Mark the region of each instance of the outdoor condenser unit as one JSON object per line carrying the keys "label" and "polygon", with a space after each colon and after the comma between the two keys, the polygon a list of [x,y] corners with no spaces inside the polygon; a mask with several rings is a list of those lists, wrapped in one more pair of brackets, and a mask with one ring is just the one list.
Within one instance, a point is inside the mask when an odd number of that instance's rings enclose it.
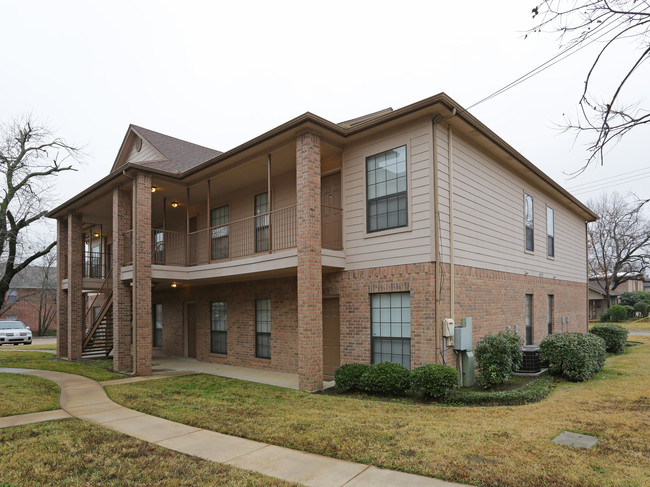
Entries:
{"label": "outdoor condenser unit", "polygon": [[523,360],[522,365],[518,372],[525,373],[536,373],[540,372],[542,368],[541,364],[540,353],[540,347],[536,346],[528,345],[523,348]]}

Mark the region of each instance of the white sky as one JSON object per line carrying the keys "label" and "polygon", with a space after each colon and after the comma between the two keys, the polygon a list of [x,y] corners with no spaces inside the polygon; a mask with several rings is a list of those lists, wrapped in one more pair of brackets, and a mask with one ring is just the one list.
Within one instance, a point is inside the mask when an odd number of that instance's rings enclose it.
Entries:
{"label": "white sky", "polygon": [[[560,48],[554,34],[534,35],[524,40],[524,33],[534,25],[530,13],[535,0],[441,2],[383,1],[272,2],[144,1],[6,1],[0,3],[2,59],[0,117],[3,121],[26,112],[47,123],[69,142],[85,146],[86,162],[77,173],[59,177],[56,187],[62,202],[108,173],[130,122],[212,148],[225,151],[307,111],[337,122],[390,106],[397,108],[444,91],[466,108],[557,54]],[[580,169],[587,156],[583,142],[558,129],[566,116],[575,114],[585,74],[594,55],[594,48],[587,48],[500,96],[473,109],[472,113],[550,176],[583,200],[597,196],[607,180],[611,189],[650,199],[650,171],[647,143],[650,127],[631,132],[608,156],[604,167],[594,166],[572,181],[564,173]],[[608,59],[609,68],[603,72],[602,99],[633,51],[629,49]],[[644,98],[649,71],[647,67],[626,95],[631,102]],[[637,170],[619,184],[617,177]]]}

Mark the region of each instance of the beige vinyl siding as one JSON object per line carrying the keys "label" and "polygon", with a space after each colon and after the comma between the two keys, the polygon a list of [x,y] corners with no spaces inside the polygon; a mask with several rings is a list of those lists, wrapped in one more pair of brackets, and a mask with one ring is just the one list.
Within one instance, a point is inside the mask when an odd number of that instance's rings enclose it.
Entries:
{"label": "beige vinyl siding", "polygon": [[[404,127],[400,132],[381,137],[377,137],[343,148],[343,192],[344,220],[343,225],[346,268],[353,269],[424,262],[431,260],[431,218],[430,187],[431,141],[430,121],[423,120]],[[407,151],[408,226],[369,234],[366,233],[366,157],[398,147],[406,144]]]}
{"label": "beige vinyl siding", "polygon": [[[453,145],[454,211],[454,234],[455,264],[549,278],[584,282],[586,278],[585,224],[580,218],[529,183],[496,162],[462,138],[454,134]],[[524,201],[524,192],[533,197],[534,211],[534,252],[525,252]],[[553,208],[555,213],[555,258],[547,258],[546,206]],[[441,185],[446,186],[447,174],[441,174]],[[440,173],[446,173],[446,157]],[[448,256],[448,250],[443,249],[443,256]],[[445,138],[444,145],[446,150],[447,142]]]}
{"label": "beige vinyl siding", "polygon": [[136,151],[135,145],[132,147],[126,162],[133,162],[133,163],[149,161],[157,161],[165,159],[153,146],[144,139],[142,139],[142,146],[140,151]]}

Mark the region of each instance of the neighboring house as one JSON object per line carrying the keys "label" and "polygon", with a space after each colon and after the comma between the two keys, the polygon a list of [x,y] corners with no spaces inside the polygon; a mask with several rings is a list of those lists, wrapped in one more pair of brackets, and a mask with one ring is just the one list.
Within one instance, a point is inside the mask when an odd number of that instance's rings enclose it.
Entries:
{"label": "neighboring house", "polygon": [[318,390],[339,365],[350,362],[397,361],[409,367],[445,360],[455,365],[455,354],[443,335],[443,319],[473,317],[474,341],[487,334],[517,327],[528,343],[538,344],[550,331],[587,331],[587,277],[586,223],[597,216],[444,93],[394,111],[389,109],[338,124],[308,112],[224,153],[130,125],[109,174],[48,214],[58,220],[59,282],[60,315],[58,355],[78,359],[84,349],[84,293],[107,290],[106,327],[111,326],[115,369],[150,375],[153,351],[209,362],[297,373],[301,389]]}
{"label": "neighboring house", "polygon": [[597,279],[589,279],[589,320],[600,320],[600,314],[606,312],[609,307],[618,303],[618,298],[621,293],[617,291],[609,291],[609,303],[607,299],[607,294],[604,288],[604,282]]}
{"label": "neighboring house", "polygon": [[[56,306],[55,300],[56,294],[57,271],[55,267],[48,268],[34,265],[25,268],[12,279],[10,288],[5,297],[4,305],[0,311],[0,320],[20,320],[36,334],[40,333],[39,309],[41,309],[41,314],[44,318],[46,313],[53,313],[53,307]],[[54,319],[47,330],[56,331],[58,322]]]}

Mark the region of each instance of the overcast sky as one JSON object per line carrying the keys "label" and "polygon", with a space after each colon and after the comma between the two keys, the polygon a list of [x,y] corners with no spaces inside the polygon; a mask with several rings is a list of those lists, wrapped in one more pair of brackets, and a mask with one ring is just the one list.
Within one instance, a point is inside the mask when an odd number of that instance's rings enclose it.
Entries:
{"label": "overcast sky", "polygon": [[[337,122],[391,106],[395,109],[444,91],[466,108],[551,58],[560,48],[556,35],[523,36],[534,24],[530,13],[535,1],[395,2],[371,1],[284,2],[132,1],[4,1],[0,3],[2,59],[0,116],[3,120],[27,112],[47,123],[69,142],[85,146],[86,162],[77,173],[60,177],[56,186],[61,202],[108,174],[129,122],[219,150],[227,150],[307,111]],[[586,160],[585,142],[558,129],[566,117],[575,115],[586,72],[595,54],[595,44],[501,95],[472,109],[472,113],[529,159],[583,201],[608,189],[650,198],[649,127],[631,133],[608,155],[604,167],[595,165],[573,180],[564,175],[580,168]],[[629,49],[610,57],[599,88],[604,98],[632,53]],[[625,95],[628,100],[644,99],[648,78],[648,68]]]}

